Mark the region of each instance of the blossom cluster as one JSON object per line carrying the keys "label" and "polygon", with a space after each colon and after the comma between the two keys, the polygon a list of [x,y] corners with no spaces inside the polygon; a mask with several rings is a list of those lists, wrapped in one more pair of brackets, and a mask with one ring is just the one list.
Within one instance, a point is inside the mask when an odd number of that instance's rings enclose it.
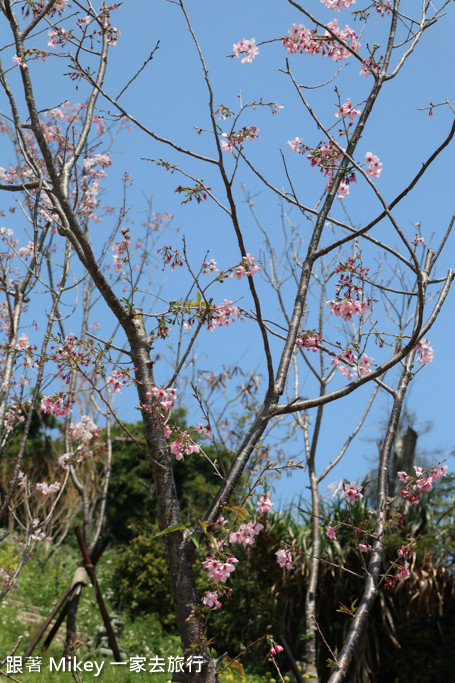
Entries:
{"label": "blossom cluster", "polygon": [[[243,523],[235,530],[225,530],[226,539],[216,541],[216,549],[219,551],[230,544],[239,544],[245,547],[255,544],[256,537],[263,529],[264,525],[254,520],[248,523]],[[231,552],[223,561],[216,558],[212,553],[208,553],[201,565],[208,571],[208,577],[216,583],[220,582],[224,583],[235,569],[235,565],[238,561]],[[265,514],[272,509],[273,504],[267,494],[263,494],[257,501],[257,509],[260,514]],[[218,608],[222,606],[218,603],[218,595],[216,592],[216,598],[212,592],[207,592],[202,600],[205,605]],[[213,530],[222,529],[228,524],[221,513],[213,525]],[[281,555],[277,555],[278,562],[280,563]],[[292,556],[291,561],[289,568],[292,568]]]}
{"label": "blossom cluster", "polygon": [[78,338],[72,332],[62,341],[58,335],[55,339],[62,344],[57,347],[51,347],[53,352],[48,359],[53,361],[57,364],[58,376],[67,384],[69,384],[74,368],[83,368],[87,369],[94,363],[96,372],[100,371],[96,359],[97,354],[92,339],[83,340]]}
{"label": "blossom cluster", "polygon": [[217,327],[223,327],[228,325],[238,319],[243,320],[240,309],[229,300],[225,299],[223,303],[210,307],[207,317],[207,329],[212,331]]}
{"label": "blossom cluster", "polygon": [[27,64],[24,59],[16,54],[15,54],[12,59],[12,60],[16,65],[22,67],[20,68],[26,69],[28,68]]}
{"label": "blossom cluster", "polygon": [[171,247],[166,245],[160,249],[156,251],[157,254],[161,254],[163,261],[163,270],[166,265],[170,265],[172,271],[177,267],[183,267],[183,261],[180,252],[177,250],[175,250]]}
{"label": "blossom cluster", "polygon": [[[38,1],[22,3],[21,9],[23,18],[25,18],[31,15],[35,19],[42,11],[45,5],[44,0],[38,0]],[[53,17],[57,14],[61,16],[69,5],[65,4],[69,1],[67,0],[55,0],[51,7],[47,10],[48,17]]]}
{"label": "blossom cluster", "polygon": [[209,607],[214,607],[220,609],[222,606],[218,598],[218,591],[205,591],[204,596],[203,594],[202,600],[203,604]]}
{"label": "blossom cluster", "polygon": [[17,340],[16,345],[16,349],[19,350],[23,350],[27,349],[30,345],[30,342],[28,337],[27,334],[23,333]]}
{"label": "blossom cluster", "polygon": [[358,299],[356,300],[344,299],[339,301],[331,300],[326,302],[326,304],[329,308],[331,313],[347,322],[352,321],[352,315],[363,316],[370,307],[370,300],[362,300]]}
{"label": "blossom cluster", "polygon": [[60,482],[55,482],[51,484],[45,483],[47,482],[43,482],[41,483],[37,483],[35,486],[36,490],[40,491],[43,495],[47,495],[49,494],[58,492],[60,489]]}
{"label": "blossom cluster", "polygon": [[56,27],[55,26],[56,30],[48,30],[48,45],[51,49],[55,49],[59,46],[64,46],[71,35],[65,28],[61,27]]}
{"label": "blossom cluster", "polygon": [[341,373],[345,377],[350,381],[358,372],[359,376],[363,376],[371,372],[374,359],[365,354],[359,359],[350,348],[337,355],[335,355],[331,362]]}
{"label": "blossom cluster", "polygon": [[336,146],[331,142],[321,141],[317,148],[311,149],[310,147],[307,157],[310,160],[311,166],[319,167],[323,175],[332,179],[337,168],[343,157],[344,148]]}
{"label": "blossom cluster", "polygon": [[355,117],[360,115],[361,111],[354,108],[349,97],[347,100],[338,110],[335,115],[337,118],[340,117],[349,119],[351,122],[354,121]]}
{"label": "blossom cluster", "polygon": [[173,214],[166,212],[165,213],[159,212],[153,212],[151,219],[147,222],[142,225],[153,232],[158,232],[164,229],[165,224],[169,224],[173,218]]}
{"label": "blossom cluster", "polygon": [[271,635],[266,638],[268,643],[270,647],[270,654],[272,658],[283,651],[283,647],[277,643],[276,642],[272,636]]}
{"label": "blossom cluster", "polygon": [[[82,38],[75,35],[74,29],[67,30],[61,27],[54,26],[53,29],[48,31],[48,35],[49,39],[48,46],[54,49],[58,46],[64,46],[68,41],[81,40],[88,37],[92,43],[95,36],[104,34],[108,44],[112,47],[116,45],[120,32],[116,27],[109,23],[105,28],[104,25],[102,30],[98,28],[98,22],[93,22],[90,14],[77,19],[75,23],[76,28],[82,32]],[[42,3],[32,2],[34,16],[36,12],[36,7],[43,9]],[[64,3],[68,0],[57,0],[54,6],[59,6],[63,9]],[[49,11],[50,17],[56,11],[52,9]],[[96,27],[88,32],[88,27]],[[77,77],[74,73],[70,75],[75,78]],[[105,6],[106,9],[113,9],[115,6],[108,8]],[[64,11],[60,8],[59,14]]]}
{"label": "blossom cluster", "polygon": [[430,345],[429,339],[422,339],[417,345],[418,363],[424,365],[431,363],[433,361],[434,353],[434,349]]}
{"label": "blossom cluster", "polygon": [[260,532],[264,527],[261,523],[254,521],[245,524],[241,524],[237,530],[232,532],[229,537],[229,542],[232,544],[238,543],[245,547],[254,544],[255,538]]}
{"label": "blossom cluster", "polygon": [[165,421],[170,410],[172,409],[177,398],[177,391],[173,388],[165,388],[162,384],[160,387],[154,386],[151,391],[146,393],[146,395],[149,400],[144,406],[145,410],[152,415],[154,419],[157,423],[161,423]]}
{"label": "blossom cluster", "polygon": [[129,228],[122,228],[121,231],[123,238],[121,242],[116,241],[112,247],[113,257],[113,261],[114,269],[116,273],[122,272],[123,268],[123,264],[127,263],[129,259],[129,248],[131,244],[131,239],[129,233]]}
{"label": "blossom cluster", "polygon": [[356,3],[356,0],[320,0],[329,8],[327,9],[340,11],[344,8],[349,8],[351,5]]}
{"label": "blossom cluster", "polygon": [[260,271],[260,267],[255,263],[256,259],[248,253],[244,257],[243,255],[241,264],[236,268],[232,274],[232,276],[239,280],[246,276],[251,276],[257,272]]}
{"label": "blossom cluster", "polygon": [[[112,162],[108,154],[97,154],[93,156],[89,154],[83,161],[83,167],[84,171],[78,192],[82,192],[79,208],[82,215],[87,219],[96,222],[100,222],[100,218],[94,213],[100,202],[97,196],[101,190],[100,180],[106,176],[105,169],[110,166]],[[103,120],[98,117],[94,117],[93,121],[98,127],[97,133],[101,134],[105,128]]]}
{"label": "blossom cluster", "polygon": [[[308,151],[307,158],[313,166],[318,167],[324,176],[328,178],[326,189],[328,192],[333,182],[336,171],[343,157],[344,148],[335,144],[330,141],[323,141],[315,148],[310,148],[303,144],[302,138],[297,137],[293,140],[289,140],[288,144],[291,151],[298,154],[302,154]],[[346,197],[349,192],[349,185],[356,181],[355,174],[347,172],[344,176],[342,182],[338,185],[337,198],[342,199]]]}
{"label": "blossom cluster", "polygon": [[431,490],[434,482],[447,475],[448,468],[445,464],[430,469],[414,466],[415,476],[409,476],[406,472],[402,471],[398,472],[398,476],[401,482],[407,486],[399,493],[407,500],[410,505],[415,505],[419,504],[422,493]]}
{"label": "blossom cluster", "polygon": [[404,561],[405,563],[400,566],[395,564],[399,570],[393,575],[388,577],[384,583],[384,589],[389,589],[395,584],[402,581],[410,576],[409,565],[406,561],[407,559],[411,560],[414,555],[414,551],[406,546],[401,546],[397,551],[398,561]]}
{"label": "blossom cluster", "polygon": [[20,403],[13,400],[10,405],[8,410],[5,412],[3,425],[5,430],[5,435],[13,430],[14,427],[24,422],[25,420]]}
{"label": "blossom cluster", "polygon": [[222,582],[224,583],[235,569],[235,565],[239,561],[231,554],[229,555],[225,562],[221,562],[212,556],[214,555],[208,554],[202,564],[205,569],[207,569],[209,578],[213,580],[215,583]]}
{"label": "blossom cluster", "polygon": [[209,439],[213,439],[213,433],[210,428],[206,428],[202,423],[198,423],[195,428],[191,428],[187,430],[182,430],[177,428],[171,429],[166,423],[164,426],[164,434],[166,439],[173,438],[173,440],[169,445],[171,454],[175,455],[177,461],[184,460],[184,455],[188,455],[201,452],[201,447],[194,441],[193,436],[198,436],[202,438]]}
{"label": "blossom cluster", "polygon": [[337,299],[325,302],[329,308],[331,313],[347,322],[352,321],[352,316],[355,315],[363,316],[370,307],[371,303],[370,299],[365,298],[363,294],[363,283],[368,274],[369,270],[361,265],[360,257],[357,253],[354,257],[349,257],[346,262],[342,263],[335,269],[335,273],[339,273],[339,278],[336,288],[336,293]]}
{"label": "blossom cluster", "polygon": [[319,54],[323,57],[331,57],[334,61],[345,60],[351,55],[351,51],[358,52],[361,46],[359,40],[359,36],[346,24],[344,29],[339,29],[336,18],[333,21],[327,24],[329,31],[325,30],[323,34],[318,34],[316,28],[310,31],[303,24],[292,24],[288,32],[289,35],[284,38],[283,45],[290,55],[298,52],[314,55]]}
{"label": "blossom cluster", "polygon": [[126,379],[127,373],[123,370],[112,370],[110,374],[106,379],[106,383],[110,388],[112,392],[116,393],[120,393],[124,383],[125,377]]}
{"label": "blossom cluster", "polygon": [[236,58],[239,58],[242,54],[246,54],[241,60],[242,63],[252,63],[252,60],[259,54],[259,50],[255,43],[255,38],[248,39],[244,39],[233,45],[233,52]]}
{"label": "blossom cluster", "polygon": [[375,74],[379,73],[381,65],[383,59],[383,55],[377,60],[375,59],[374,54],[371,54],[368,60],[362,60],[362,68],[359,74],[368,77],[370,73]]}
{"label": "blossom cluster", "polygon": [[248,127],[244,127],[236,131],[234,131],[230,134],[222,133],[223,140],[221,142],[221,146],[224,152],[232,151],[240,147],[245,140],[252,140],[259,137],[259,128],[254,125]]}
{"label": "blossom cluster", "polygon": [[362,287],[359,282],[363,284],[364,279],[368,274],[370,268],[364,268],[361,264],[361,258],[359,254],[357,254],[353,257],[348,257],[344,263],[340,263],[334,272],[340,274],[336,289],[337,298],[343,290],[344,290],[344,298],[351,298],[354,292],[358,297],[362,294]]}
{"label": "blossom cluster", "polygon": [[375,177],[379,177],[382,169],[382,164],[379,160],[377,156],[372,154],[373,153],[369,152],[365,156],[365,164],[367,164],[367,168],[366,171],[367,175],[371,178]]}
{"label": "blossom cluster", "polygon": [[362,486],[358,485],[354,482],[349,483],[343,486],[343,490],[341,494],[342,497],[346,498],[349,504],[354,504],[358,498],[363,498],[362,490]]}
{"label": "blossom cluster", "polygon": [[213,273],[218,272],[218,268],[216,266],[216,262],[213,258],[208,262],[204,261],[202,267],[202,273],[205,274]]}
{"label": "blossom cluster", "polygon": [[[199,445],[194,442],[187,431],[179,431],[179,438],[171,442],[170,446],[170,450],[173,455],[175,455],[177,461],[183,460],[184,455],[190,455],[194,453],[199,453],[201,449]],[[165,434],[166,438],[169,438],[171,431],[167,424],[165,427]]]}
{"label": "blossom cluster", "polygon": [[291,569],[294,567],[293,562],[293,552],[289,549],[281,549],[275,553],[277,560],[278,564],[282,567],[286,569]]}
{"label": "blossom cluster", "polygon": [[386,14],[390,16],[392,8],[391,1],[392,0],[375,0],[376,10],[380,15],[383,18]]}
{"label": "blossom cluster", "polygon": [[87,415],[83,415],[78,423],[71,423],[69,430],[69,434],[71,442],[80,442],[81,445],[87,445],[90,441],[98,436],[100,432],[100,428],[96,425],[91,417]]}
{"label": "blossom cluster", "polygon": [[53,396],[43,396],[41,401],[40,408],[45,414],[51,414],[57,416],[63,416],[70,415],[72,411],[72,407],[74,400],[72,393],[68,394],[61,392]]}
{"label": "blossom cluster", "polygon": [[312,349],[314,353],[317,351],[318,345],[321,341],[321,334],[313,330],[309,331],[302,330],[296,340],[296,346],[300,348],[304,348],[308,350]]}
{"label": "blossom cluster", "polygon": [[33,242],[29,242],[27,245],[20,247],[18,251],[17,250],[17,255],[27,261],[28,257],[34,257],[35,255],[35,248]]}
{"label": "blossom cluster", "polygon": [[273,507],[273,503],[270,499],[267,494],[263,494],[260,498],[257,503],[257,509],[260,514],[264,514],[270,511]]}
{"label": "blossom cluster", "polygon": [[30,534],[30,539],[36,541],[40,541],[44,540],[51,541],[53,538],[46,536],[44,530],[39,528],[41,524],[39,517],[32,520],[32,530]]}

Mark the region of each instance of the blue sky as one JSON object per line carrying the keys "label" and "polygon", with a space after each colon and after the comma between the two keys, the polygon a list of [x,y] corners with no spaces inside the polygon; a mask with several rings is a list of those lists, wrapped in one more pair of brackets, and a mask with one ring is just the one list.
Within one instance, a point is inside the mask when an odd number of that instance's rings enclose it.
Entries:
{"label": "blue sky", "polygon": [[[205,57],[214,88],[214,100],[235,109],[240,90],[244,101],[277,101],[285,107],[276,117],[265,111],[245,114],[242,124],[256,123],[261,129],[261,140],[251,142],[245,152],[275,184],[285,183],[279,148],[283,150],[295,184],[310,205],[323,189],[322,177],[301,158],[287,152],[287,140],[299,136],[317,145],[320,135],[304,112],[286,76],[278,70],[285,68],[285,54],[279,42],[261,46],[259,55],[251,65],[225,57],[232,52],[232,43],[254,36],[256,43],[285,35],[291,23],[309,23],[286,2],[253,2],[188,3],[187,9]],[[384,169],[377,183],[386,198],[392,198],[449,131],[453,115],[447,107],[438,109],[434,118],[419,109],[453,98],[453,54],[450,48],[453,7],[449,6],[445,18],[428,30],[398,78],[387,85],[368,124],[362,151],[371,151],[380,157]],[[194,135],[194,127],[208,128],[206,91],[196,53],[178,7],[169,3],[155,3],[147,9],[139,26],[131,16],[120,22],[123,41],[135,34],[135,55],[139,63],[159,39],[160,45],[152,63],[131,90],[131,105],[154,131],[199,151],[213,149],[204,137]],[[453,296],[448,301],[430,337],[436,351],[434,363],[419,372],[409,392],[408,409],[416,414],[419,423],[431,422],[434,429],[418,439],[421,451],[440,448],[446,458],[454,442],[451,426],[453,411],[449,397],[449,387]],[[179,180],[149,166],[145,169],[156,204],[175,213],[174,225],[180,226],[196,256],[195,243],[219,261],[218,252],[235,255],[235,245],[222,216],[207,204],[178,206],[172,191]],[[447,150],[418,189],[395,213],[407,235],[413,235],[414,223],[421,222],[423,235],[442,234],[453,211],[452,152]],[[333,457],[344,438],[342,427],[354,425],[368,392],[364,392],[329,407],[320,448],[321,465]],[[349,479],[361,477],[371,468],[377,445],[362,440],[362,433],[328,482],[343,476]],[[244,182],[255,197],[255,209],[267,228],[278,233],[280,207],[244,168],[238,174],[238,184]],[[306,55],[290,56],[290,65],[302,84],[315,85],[334,75],[337,63]],[[349,59],[337,85],[343,102],[348,95],[360,107],[372,81],[358,75],[358,64]],[[355,225],[374,215],[378,207],[370,191],[359,183],[344,203]],[[307,91],[313,107],[326,123],[334,124],[336,97],[332,85],[323,89]],[[375,409],[365,425],[363,436],[375,440],[379,438],[391,399],[379,396]],[[304,4],[325,22],[337,18],[340,25],[348,23],[356,30],[360,22],[353,23],[348,12],[332,13],[317,1]],[[171,151],[141,137],[145,156],[160,156],[174,163],[188,164]],[[278,485],[278,492],[286,497],[301,490],[306,483],[306,474],[300,471]],[[261,237],[247,222],[247,248],[255,253]],[[374,19],[368,38],[379,42],[374,31],[381,31],[386,20]],[[453,251],[453,240],[440,267],[441,274],[449,267]],[[206,179],[207,170],[194,164],[195,172]],[[116,67],[121,67],[120,41]],[[302,234],[308,236],[308,226],[302,225]],[[227,350],[220,338],[222,357]],[[390,237],[389,226],[381,226]]]}
{"label": "blue sky", "polygon": [[[281,157],[281,149],[297,192],[304,204],[313,205],[324,191],[325,179],[303,156],[291,154],[286,141],[300,136],[306,144],[316,146],[323,137],[302,106],[284,70],[286,55],[280,41],[260,45],[260,53],[251,65],[229,57],[234,42],[255,37],[257,44],[285,36],[291,23],[311,23],[284,0],[230,0],[187,2],[187,9],[206,61],[214,92],[214,102],[236,109],[241,95],[243,102],[277,102],[285,108],[274,116],[266,109],[247,110],[238,125],[258,125],[261,137],[244,145],[248,158],[276,187],[288,186]],[[152,61],[121,98],[122,105],[155,133],[202,154],[216,154],[211,133],[197,135],[194,128],[209,129],[208,96],[198,56],[178,5],[164,1],[125,3],[117,10],[113,23],[122,31],[117,46],[111,50],[105,89],[116,95],[160,41]],[[358,149],[359,162],[367,151],[378,155],[384,168],[376,184],[388,202],[398,194],[448,132],[454,115],[448,106],[436,108],[433,118],[421,109],[450,100],[454,102],[453,4],[448,4],[446,16],[427,30],[399,76],[384,88]],[[136,130],[119,136],[112,149],[113,164],[106,185],[106,200],[113,204],[118,200],[121,174],[127,170],[135,181],[130,193],[132,234],[144,216],[147,197],[153,196],[153,210],[173,213],[172,230],[163,237],[163,243],[180,249],[185,235],[190,259],[198,265],[207,252],[224,268],[239,262],[239,252],[228,219],[212,202],[182,204],[174,188],[188,182],[177,173],[171,174],[142,158],[162,158],[203,180],[222,198],[221,184],[211,167],[185,157]],[[419,424],[432,422],[433,430],[419,438],[418,446],[423,452],[438,448],[447,458],[455,441],[452,430],[453,410],[449,388],[453,382],[452,351],[454,298],[452,293],[429,337],[435,352],[434,362],[417,374],[409,393],[408,410],[415,413]],[[336,124],[337,87],[342,103],[349,97],[361,109],[373,81],[359,75],[360,64],[353,59],[337,63],[317,56],[291,55],[288,60],[297,82],[313,88],[305,91],[316,113],[327,127]],[[418,188],[393,212],[405,233],[412,240],[418,221],[427,243],[443,234],[453,212],[453,154],[450,148],[444,152]],[[206,334],[197,351],[202,366],[218,370],[239,360],[265,377],[258,334],[250,322]],[[359,479],[370,470],[391,397],[380,397],[362,432],[326,483],[342,478]],[[328,406],[318,456],[321,468],[334,457],[356,421],[369,393],[366,388],[341,402]],[[279,201],[242,164],[237,173],[236,194],[242,200],[242,185],[254,197],[255,211],[262,226],[268,230],[278,250],[282,245]],[[31,65],[37,79],[40,107],[57,106],[62,100],[83,101],[84,87],[75,93],[73,83],[57,75],[63,64],[49,60],[45,65]],[[344,203],[353,225],[363,225],[379,212],[379,203],[361,178]],[[257,256],[263,238],[245,204],[238,204],[247,250]],[[245,282],[229,281],[213,290],[214,299],[236,299],[247,311],[252,305]],[[322,21],[337,19],[340,26],[348,23],[359,33],[362,22],[353,20],[349,11],[331,13],[319,0],[312,0],[304,5]],[[361,38],[364,55],[368,44],[379,43],[381,52],[388,20],[373,16]],[[277,492],[284,500],[299,494],[307,483],[306,472],[299,472],[277,484]],[[167,275],[164,298],[181,297],[182,275]],[[277,303],[256,275],[269,318],[276,316]],[[311,225],[295,211],[290,214],[305,245]],[[388,224],[380,223],[373,234],[393,246],[397,242]],[[453,264],[453,238],[438,268],[441,275]],[[103,224],[93,226],[95,244],[102,244],[109,229]],[[120,411],[130,420],[138,414],[128,409],[128,399],[119,398]],[[340,66],[344,67],[338,78],[322,89],[313,87],[329,80]],[[376,254],[366,247],[364,254],[373,272]],[[302,394],[309,396],[314,389],[302,374]],[[300,443],[280,445],[294,457],[300,448]],[[344,209],[339,201],[331,214],[344,221]],[[50,76],[59,85],[53,100],[48,85]],[[112,105],[99,101],[100,113],[106,116]],[[198,420],[187,393],[183,401]],[[167,368],[157,380],[166,381]]]}

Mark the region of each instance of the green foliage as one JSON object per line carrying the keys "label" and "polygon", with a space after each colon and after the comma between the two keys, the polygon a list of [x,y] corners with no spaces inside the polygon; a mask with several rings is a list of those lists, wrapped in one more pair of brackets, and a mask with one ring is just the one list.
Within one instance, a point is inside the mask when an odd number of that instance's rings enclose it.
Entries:
{"label": "green foliage", "polygon": [[167,567],[165,548],[161,538],[153,538],[159,530],[157,526],[149,522],[131,524],[130,529],[133,537],[130,542],[119,547],[116,558],[114,580],[113,584],[115,608],[128,611],[132,616],[145,615],[155,611],[159,616],[161,623],[168,629],[174,628],[175,619]]}
{"label": "green foliage", "polygon": [[[157,500],[150,465],[138,450],[136,445],[122,433],[117,425],[113,427],[113,463],[107,505],[107,523],[116,540],[124,543],[130,541],[141,524],[154,523],[157,518]],[[181,502],[182,516],[185,524],[193,523],[206,511],[219,484],[219,480],[215,477],[213,465],[201,455],[193,454],[175,464],[174,473],[178,495]],[[186,426],[184,419],[186,412],[182,409],[173,410],[170,426],[184,430]],[[141,444],[146,444],[140,423],[127,425],[130,432]],[[208,457],[213,461],[221,457],[225,458],[226,454],[218,454],[213,446],[203,447]]]}

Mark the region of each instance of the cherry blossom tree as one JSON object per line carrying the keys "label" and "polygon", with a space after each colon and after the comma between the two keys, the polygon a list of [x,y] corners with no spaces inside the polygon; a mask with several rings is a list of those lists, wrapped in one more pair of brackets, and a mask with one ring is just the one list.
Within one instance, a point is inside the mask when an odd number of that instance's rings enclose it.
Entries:
{"label": "cherry blossom tree", "polygon": [[[318,473],[317,448],[324,407],[372,387],[371,401],[378,390],[391,397],[390,415],[380,455],[377,506],[372,533],[358,544],[365,557],[364,590],[341,652],[333,654],[332,682],[343,680],[381,582],[380,567],[389,515],[388,464],[406,391],[417,371],[433,361],[430,333],[453,282],[453,272],[436,273],[455,218],[442,219],[431,246],[427,235],[403,226],[400,211],[408,194],[421,186],[428,171],[433,171],[455,134],[454,122],[412,175],[382,193],[380,184],[388,170],[374,144],[374,114],[393,82],[400,81],[428,29],[443,21],[449,2],[403,10],[399,0],[374,0],[365,8],[350,0],[325,0],[314,14],[294,0],[282,3],[296,14],[292,24],[277,28],[278,35],[239,40],[223,50],[248,68],[260,68],[264,51],[274,56],[306,123],[297,130],[283,130],[284,149],[273,155],[273,169],[264,169],[254,150],[264,143],[257,119],[271,113],[278,122],[284,107],[272,98],[248,101],[240,94],[236,108],[219,103],[202,45],[183,0],[172,3],[197,59],[207,102],[204,123],[195,121],[196,142],[190,145],[157,132],[145,113],[132,111],[127,95],[160,53],[156,40],[146,61],[116,93],[110,84],[109,61],[121,47],[121,34],[113,22],[118,5],[95,7],[91,0],[0,0],[3,25],[10,35],[1,57],[2,133],[12,155],[0,170],[0,190],[16,199],[4,213],[2,270],[3,378],[0,408],[2,447],[21,420],[26,425],[2,510],[3,514],[24,478],[20,465],[33,409],[67,420],[66,473],[93,436],[97,427],[81,409],[83,392],[94,394],[108,420],[122,421],[111,403],[112,392],[122,392],[140,411],[147,446],[135,445],[150,465],[157,493],[159,526],[167,548],[169,576],[185,663],[173,680],[215,682],[224,663],[211,655],[207,631],[210,614],[229,596],[229,577],[236,569],[235,544],[253,545],[272,502],[263,489],[266,472],[294,468],[293,459],[276,460],[271,452],[273,433],[297,425],[309,474],[313,509],[313,556],[306,622],[308,675],[315,677],[315,609],[321,524],[332,539],[337,529],[319,514],[319,484],[331,468]],[[209,225],[201,259],[193,256],[190,234],[173,246],[159,241],[172,216],[161,211],[138,226],[129,204],[132,176],[123,174],[119,206],[112,208],[102,200],[118,132],[130,128],[142,133],[149,166],[166,173],[183,206],[202,209],[209,203],[219,212],[227,247],[214,254]],[[207,400],[207,394],[225,388],[215,372],[198,363],[196,348],[217,347],[224,332],[240,351],[253,339],[260,372],[242,387],[241,398],[254,394],[235,432],[223,437],[233,457],[213,459],[213,502],[202,520],[183,524],[173,471],[188,457],[206,457],[203,441],[221,439],[225,413],[220,400]],[[281,203],[281,230],[265,230],[263,255],[259,259],[258,236],[245,216],[255,203],[240,175]],[[446,472],[437,464],[427,472],[402,473],[405,498],[417,497]],[[257,501],[257,517],[245,520],[243,509],[229,509],[229,499],[246,471],[250,472],[249,496]],[[194,425],[185,430],[171,427],[168,419],[178,399],[188,402],[191,394],[196,398]],[[330,73],[323,84],[306,83],[302,65],[324,58]],[[46,308],[46,330],[31,340],[25,329],[34,325],[27,303]],[[316,94],[335,85],[336,112],[319,111]],[[296,551],[285,539],[275,558],[285,571],[292,569]],[[357,223],[349,217],[350,206],[368,193],[369,216]],[[341,492],[348,506],[363,494],[358,482],[349,482]],[[338,463],[364,420],[364,405],[354,428],[333,460]],[[451,103],[421,103],[430,115],[444,111],[453,119]],[[282,648],[270,633],[263,635],[275,666]],[[199,595],[193,578],[201,566],[207,577],[207,591]],[[41,77],[55,78],[57,93],[43,90]],[[52,482],[33,482],[35,489],[51,493]],[[193,563],[196,545],[204,550],[199,568]],[[315,312],[311,306],[315,283],[321,289]],[[408,572],[404,550],[398,579]],[[304,228],[292,225],[290,211],[304,222]],[[160,280],[155,256],[169,280]],[[79,315],[83,317],[80,335],[74,333]],[[34,522],[31,516],[26,537],[31,538]],[[23,364],[28,374],[18,377]]]}

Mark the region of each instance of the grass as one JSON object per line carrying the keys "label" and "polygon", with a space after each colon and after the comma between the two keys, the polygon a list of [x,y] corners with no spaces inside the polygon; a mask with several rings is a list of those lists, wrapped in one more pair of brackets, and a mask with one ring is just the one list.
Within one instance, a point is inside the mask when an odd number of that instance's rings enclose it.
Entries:
{"label": "grass", "polygon": [[[95,671],[74,675],[69,672],[50,670],[51,657],[58,661],[62,656],[62,642],[55,639],[47,651],[41,650],[44,639],[36,646],[32,656],[40,659],[40,670],[28,670],[31,660],[22,662],[22,671],[9,669],[11,679],[26,683],[55,682],[64,680],[76,680],[82,683],[101,680],[105,683],[138,681],[144,676],[153,683],[167,683],[173,676],[168,670],[169,656],[176,657],[181,655],[179,639],[163,630],[157,616],[151,613],[133,621],[124,614],[120,615],[124,625],[119,641],[120,650],[129,658],[138,656],[145,658],[145,672],[130,671],[131,658],[127,665],[118,666],[111,664],[112,658],[104,658],[90,648],[90,640],[103,624],[92,588],[88,586],[83,589],[78,611],[78,638],[81,644],[73,651],[78,661],[103,664],[100,674],[95,677]],[[44,548],[38,548],[20,573],[18,589],[10,592],[0,605],[0,662],[10,653],[19,639],[22,638],[14,656],[22,656],[40,625],[70,583],[79,559],[77,550],[68,546],[59,548],[48,560]],[[115,550],[111,548],[106,550],[97,568],[97,576],[108,611],[112,618],[113,612],[110,606],[113,565]],[[242,675],[231,669],[221,675],[221,683],[273,683],[273,676]],[[4,543],[0,551],[0,567],[13,567],[15,562],[10,545]],[[165,673],[150,672],[150,658],[155,656],[164,658]],[[36,614],[34,624],[27,621],[24,614]],[[7,674],[6,662],[0,669]],[[290,680],[286,675],[286,683]]]}

